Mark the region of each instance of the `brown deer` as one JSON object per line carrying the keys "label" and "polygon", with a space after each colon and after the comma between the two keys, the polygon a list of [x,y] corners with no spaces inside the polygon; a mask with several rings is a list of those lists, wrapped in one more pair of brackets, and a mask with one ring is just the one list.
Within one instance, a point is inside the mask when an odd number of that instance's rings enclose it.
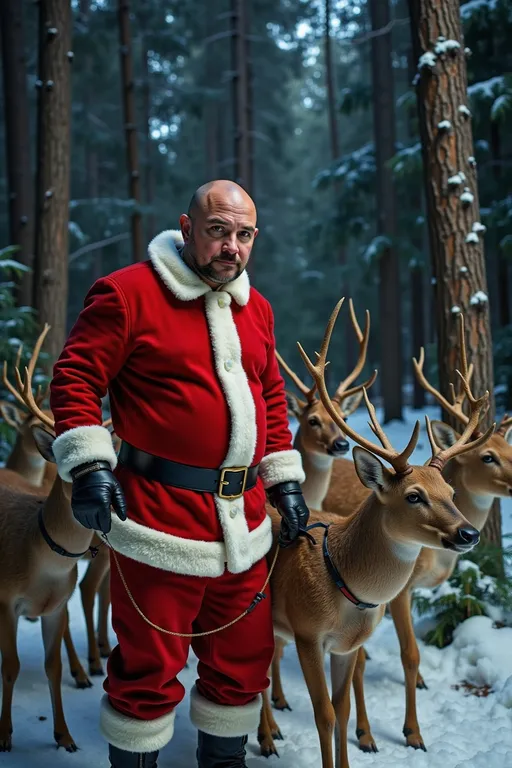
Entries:
{"label": "brown deer", "polygon": [[[277,358],[281,367],[305,398],[301,399],[291,391],[286,391],[289,413],[297,418],[298,426],[293,446],[300,452],[306,478],[301,488],[308,507],[318,510],[327,509],[343,516],[349,515],[370,492],[360,484],[353,461],[341,458],[349,451],[349,444],[341,428],[334,422],[316,393],[316,383],[308,387],[276,351]],[[356,317],[352,299],[349,302],[350,321],[359,345],[359,354],[356,364],[351,372],[338,386],[331,400],[334,406],[345,420],[359,407],[363,394],[363,387],[370,389],[377,376],[376,370],[364,384],[351,387],[363,370],[366,360],[370,331],[370,312],[366,310],[364,332],[362,332]],[[280,638],[276,638],[276,647],[272,667],[272,700],[277,710],[291,709],[283,692],[280,670],[280,665],[286,642]],[[323,504],[326,495],[330,504]]]}
{"label": "brown deer", "polygon": [[[21,405],[23,410],[10,402],[3,401],[0,406],[3,417],[17,432],[17,439],[4,469],[0,469],[0,484],[14,487],[20,490],[33,491],[35,486],[40,494],[49,493],[57,473],[56,464],[44,460],[32,435],[32,427],[41,424],[40,419],[26,412],[25,400],[8,378],[6,361],[4,361],[2,381],[5,387]],[[110,602],[109,578],[110,562],[108,550],[95,534],[93,541],[94,551],[98,553],[91,561],[79,585],[87,632],[89,672],[90,676],[103,675],[101,657],[107,658],[110,654],[108,613]],[[71,636],[67,626],[64,639],[72,674],[79,688],[90,687],[91,683],[78,659]],[[32,378],[43,342],[51,326],[47,324],[38,340],[28,365],[29,374]],[[48,387],[44,393],[39,386],[34,399],[39,408],[47,397]],[[97,593],[99,598],[98,613],[98,632],[96,636],[94,624],[94,605]],[[17,354],[15,368],[19,368],[23,348],[21,344]],[[119,446],[119,438],[112,433],[114,446]],[[44,409],[43,414],[52,419],[51,411]],[[111,427],[111,419],[107,419],[102,426]]]}
{"label": "brown deer", "polygon": [[[495,497],[509,497],[512,493],[512,419],[505,417],[494,434],[484,443],[479,442],[480,433],[475,425],[469,444],[471,449],[462,454],[456,454],[443,469],[443,476],[455,490],[457,506],[472,525],[481,531],[486,522]],[[439,551],[425,548],[421,550],[412,574],[404,588],[390,603],[390,610],[399,638],[406,685],[406,712],[403,732],[408,746],[426,750],[418,722],[416,707],[416,688],[427,688],[419,671],[420,655],[415,636],[411,612],[411,591],[418,587],[432,588],[440,585],[452,575],[459,555],[456,551]],[[413,359],[416,376],[424,388],[433,395],[439,404],[462,424],[466,432],[471,418],[462,411],[467,390],[463,388],[457,393],[452,385],[451,404],[427,380],[423,372],[425,350],[421,349],[419,361]],[[361,749],[377,751],[365,710],[362,683],[364,659],[359,658],[357,676],[359,684],[356,694],[357,708],[357,731]],[[450,426],[440,421],[432,421],[431,428],[437,444],[448,450],[460,440],[460,435]],[[467,365],[463,315],[458,315],[458,339],[463,380],[470,381],[473,367]]]}
{"label": "brown deer", "polygon": [[[383,617],[385,605],[400,593],[410,578],[422,546],[445,551],[467,552],[478,543],[479,533],[466,519],[453,502],[454,491],[443,478],[442,469],[451,458],[483,445],[492,434],[495,424],[469,446],[469,441],[488,402],[488,393],[478,400],[473,397],[467,380],[461,378],[470,403],[471,413],[467,428],[450,447],[442,449],[437,445],[428,417],[425,422],[433,455],[426,466],[410,465],[408,461],[416,445],[419,434],[419,421],[405,449],[400,453],[393,448],[378,421],[365,389],[363,393],[373,431],[383,446],[365,439],[351,428],[333,405],[325,385],[326,356],[332,332],[343,298],[331,315],[316,364],[312,363],[299,344],[299,350],[317,386],[323,406],[345,434],[358,444],[353,453],[356,470],[361,481],[371,492],[367,500],[346,519],[327,513],[311,513],[311,524],[325,528],[323,543],[312,546],[306,539],[294,547],[280,551],[272,578],[273,617],[276,635],[294,640],[311,699],[320,740],[323,768],[334,768],[332,738],[337,723],[337,768],[349,768],[347,745],[347,726],[350,708],[350,686],[358,652]],[[271,733],[278,728],[273,719],[269,698],[265,694],[259,735],[263,755],[275,751]],[[323,667],[325,652],[331,655],[332,701],[329,694]],[[270,508],[277,539],[279,516]],[[386,468],[380,459],[387,461],[393,470]]]}

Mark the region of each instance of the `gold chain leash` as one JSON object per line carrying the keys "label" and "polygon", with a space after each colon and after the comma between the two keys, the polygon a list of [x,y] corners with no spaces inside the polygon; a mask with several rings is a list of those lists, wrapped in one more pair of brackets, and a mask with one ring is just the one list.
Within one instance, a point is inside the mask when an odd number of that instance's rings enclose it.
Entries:
{"label": "gold chain leash", "polygon": [[118,572],[127,594],[133,606],[144,621],[150,626],[160,632],[172,636],[186,638],[202,637],[214,634],[224,630],[232,626],[250,613],[265,596],[264,591],[268,585],[274,569],[279,553],[279,545],[276,544],[276,551],[266,579],[260,591],[249,607],[241,614],[236,618],[220,627],[212,630],[196,633],[181,633],[172,631],[159,626],[146,617],[136,602],[129,588],[118,561],[117,553],[109,542],[106,534],[102,534],[102,537],[112,553]]}

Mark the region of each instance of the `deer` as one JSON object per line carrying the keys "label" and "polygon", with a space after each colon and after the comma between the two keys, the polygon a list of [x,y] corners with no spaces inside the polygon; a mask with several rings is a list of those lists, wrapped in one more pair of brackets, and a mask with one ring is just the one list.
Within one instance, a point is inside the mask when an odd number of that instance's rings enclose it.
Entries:
{"label": "deer", "polygon": [[[271,578],[273,621],[276,636],[295,641],[301,666],[312,703],[322,756],[322,768],[334,768],[332,736],[336,728],[336,768],[348,768],[347,727],[350,710],[350,688],[358,652],[382,619],[386,605],[401,593],[411,576],[422,548],[463,553],[470,551],[479,542],[479,531],[471,525],[454,502],[454,491],[441,474],[445,465],[457,456],[484,445],[494,432],[495,424],[470,444],[470,439],[488,405],[489,393],[478,399],[474,398],[467,380],[458,372],[470,404],[469,422],[461,435],[448,447],[442,448],[437,444],[428,416],[425,420],[432,455],[426,465],[420,466],[408,463],[419,438],[420,422],[416,422],[409,442],[401,452],[394,449],[377,419],[375,409],[363,387],[363,395],[372,430],[382,445],[366,439],[349,426],[331,400],[324,382],[328,348],[336,320],[344,300],[340,299],[331,314],[316,363],[312,362],[299,343],[299,352],[317,387],[322,403],[333,420],[356,445],[353,450],[354,464],[360,481],[371,493],[346,519],[334,514],[312,510],[308,530],[324,528],[323,544],[314,546],[305,537],[295,546],[280,551]],[[269,696],[264,692],[259,735],[262,754],[276,752],[271,733],[278,729],[273,717]],[[274,544],[268,555],[270,563],[274,559],[280,520],[277,511],[268,505],[274,533]],[[323,664],[325,652],[331,654],[332,699],[329,695]]]}
{"label": "deer", "polygon": [[[458,507],[471,524],[480,530],[484,527],[495,497],[510,497],[512,490],[512,419],[505,415],[493,435],[483,443],[479,442],[480,433],[476,424],[470,437],[469,450],[454,456],[442,469],[443,476],[455,490]],[[444,551],[422,548],[410,578],[404,588],[390,603],[390,610],[399,640],[406,685],[406,708],[403,732],[408,746],[426,751],[417,716],[416,690],[427,687],[419,671],[420,655],[415,635],[411,612],[411,593],[417,587],[432,588],[439,586],[452,575],[460,553],[452,550]],[[464,386],[457,391],[451,384],[451,402],[429,383],[424,373],[425,352],[421,347],[419,359],[413,358],[414,369],[419,382],[452,417],[467,431],[471,419],[463,410],[467,390]],[[360,746],[364,751],[377,751],[366,713],[362,688],[362,679],[364,671],[364,659],[358,658],[359,689],[356,695],[357,709],[357,730]],[[435,420],[431,424],[436,443],[446,450],[457,443],[461,436],[454,428],[444,422]],[[473,366],[468,367],[464,328],[464,316],[459,313],[457,330],[462,380],[471,381]]]}

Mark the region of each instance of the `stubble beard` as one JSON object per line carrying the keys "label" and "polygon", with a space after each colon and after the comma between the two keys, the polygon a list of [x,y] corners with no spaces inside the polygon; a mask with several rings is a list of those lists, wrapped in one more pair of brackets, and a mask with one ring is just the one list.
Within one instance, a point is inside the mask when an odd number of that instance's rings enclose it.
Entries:
{"label": "stubble beard", "polygon": [[220,285],[227,284],[234,281],[241,275],[245,268],[237,261],[233,259],[233,264],[237,267],[233,274],[223,276],[223,275],[217,272],[213,266],[213,262],[220,260],[226,260],[226,255],[214,257],[210,263],[205,265],[199,265],[197,262],[193,237],[192,236],[182,250],[182,256],[185,262],[197,275],[203,279]]}

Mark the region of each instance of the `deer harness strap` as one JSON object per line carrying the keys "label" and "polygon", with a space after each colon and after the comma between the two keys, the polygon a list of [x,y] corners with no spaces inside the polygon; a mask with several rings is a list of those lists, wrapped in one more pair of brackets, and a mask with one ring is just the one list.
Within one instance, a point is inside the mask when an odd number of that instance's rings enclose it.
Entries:
{"label": "deer harness strap", "polygon": [[360,600],[353,594],[344,581],[333,562],[328,549],[328,532],[330,525],[321,522],[317,522],[307,527],[306,532],[314,528],[320,527],[325,529],[323,541],[323,553],[324,559],[328,572],[341,593],[353,604],[360,610],[377,608],[378,604],[367,603]]}
{"label": "deer harness strap", "polygon": [[53,540],[48,532],[44,523],[43,513],[44,505],[41,501],[38,516],[39,529],[43,538],[52,551],[61,556],[78,559],[84,556],[90,552],[93,558],[98,554],[98,547],[91,546],[83,552],[79,553],[71,553],[62,547]]}

